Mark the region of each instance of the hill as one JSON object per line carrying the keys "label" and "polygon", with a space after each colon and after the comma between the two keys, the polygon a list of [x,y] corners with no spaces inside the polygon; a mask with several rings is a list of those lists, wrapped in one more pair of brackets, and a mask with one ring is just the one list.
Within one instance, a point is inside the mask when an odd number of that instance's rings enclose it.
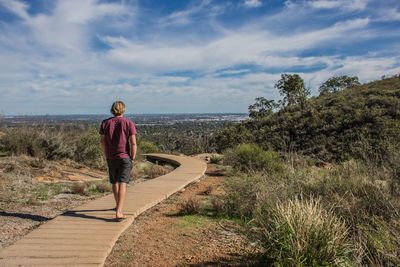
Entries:
{"label": "hill", "polygon": [[347,88],[337,92],[324,94],[307,100],[304,105],[291,105],[261,117],[256,117],[248,121],[226,127],[213,138],[219,152],[241,143],[256,143],[264,148],[287,152],[294,151],[324,161],[342,161],[352,157],[361,157],[366,153],[379,155],[379,159],[384,160],[381,156],[388,149],[392,149],[400,143],[400,76],[394,77],[372,82],[358,86]]}

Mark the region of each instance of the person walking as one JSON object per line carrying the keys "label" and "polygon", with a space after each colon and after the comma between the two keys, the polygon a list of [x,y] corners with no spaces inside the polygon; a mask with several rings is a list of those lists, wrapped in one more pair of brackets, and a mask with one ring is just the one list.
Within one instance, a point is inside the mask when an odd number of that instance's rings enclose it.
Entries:
{"label": "person walking", "polygon": [[102,121],[99,132],[100,134],[100,141],[103,154],[107,161],[110,183],[112,184],[112,188],[116,204],[116,220],[120,221],[126,218],[122,211],[126,192],[126,186],[130,179],[130,175],[136,155],[137,148],[135,135],[137,134],[134,123],[130,120],[123,117],[125,113],[125,104],[121,101],[115,101],[112,105],[110,112],[115,116]]}

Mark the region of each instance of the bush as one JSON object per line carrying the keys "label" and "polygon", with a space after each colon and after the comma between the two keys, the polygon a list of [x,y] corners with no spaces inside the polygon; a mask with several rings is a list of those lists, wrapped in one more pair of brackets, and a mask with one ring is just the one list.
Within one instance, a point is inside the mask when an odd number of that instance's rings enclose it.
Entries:
{"label": "bush", "polygon": [[282,160],[280,159],[279,154],[273,151],[265,151],[257,145],[253,144],[239,144],[235,148],[227,150],[224,154],[225,156],[224,163],[233,166],[237,170],[249,173],[254,173],[258,171],[273,172],[278,172],[283,170],[285,166]]}
{"label": "bush", "polygon": [[77,140],[77,149],[76,158],[78,161],[82,161],[85,162],[97,160],[97,159],[102,157],[102,150],[100,144],[100,137],[97,129],[93,127],[90,127],[90,128],[84,131],[83,136],[79,136]]}
{"label": "bush", "polygon": [[181,201],[178,205],[179,212],[177,213],[181,215],[186,215],[199,214],[200,212],[200,201],[198,198],[192,197],[191,198],[185,199]]}
{"label": "bush", "polygon": [[257,234],[265,249],[267,258],[276,265],[281,266],[320,266],[325,265],[336,266],[348,262],[348,257],[351,247],[347,240],[348,232],[344,222],[338,219],[334,214],[323,209],[319,200],[312,200],[307,201],[296,198],[283,203],[278,202],[272,210],[264,210],[272,208],[268,205],[264,206],[262,202],[258,202],[255,215],[255,220],[259,229]]}
{"label": "bush", "polygon": [[[270,264],[285,265],[313,265],[324,264],[321,260],[325,259],[331,265],[335,265],[341,262],[351,261],[354,265],[360,264],[387,266],[398,266],[400,235],[400,199],[398,193],[393,193],[391,184],[394,179],[394,170],[387,166],[376,166],[373,170],[363,162],[352,160],[335,166],[330,170],[323,168],[310,167],[302,164],[271,174],[240,174],[227,178],[224,187],[226,193],[223,197],[223,214],[251,221],[255,227],[247,229],[247,233],[259,242],[263,243],[266,249],[272,248],[264,257]],[[312,221],[319,217],[324,218],[325,228],[335,230],[334,224],[343,225],[345,221],[348,228],[347,237],[337,244],[335,239],[327,242],[328,237],[335,238],[333,233],[318,233],[318,239],[324,240],[337,249],[337,259],[334,263],[329,260],[333,247],[321,247],[321,251],[311,251],[316,247],[321,246],[313,243],[301,246],[312,246],[306,252],[302,252],[289,244],[288,236],[302,233],[294,232],[293,219],[297,219],[304,224],[317,225],[317,221]],[[306,255],[301,259],[289,257],[303,253],[312,253]],[[306,225],[296,224],[298,228],[308,232]],[[319,215],[306,217],[306,212]],[[278,253],[278,249],[284,249],[283,243],[288,249]],[[307,261],[311,258],[316,259],[315,263]],[[299,200],[303,196],[311,201]],[[285,238],[283,234],[290,230]],[[352,251],[348,254],[350,247]],[[288,260],[284,261],[285,256]]]}
{"label": "bush", "polygon": [[62,134],[55,134],[51,133],[46,134],[42,133],[36,140],[37,144],[37,149],[36,154],[41,153],[45,159],[54,160],[64,158],[73,158],[75,153],[76,149],[75,145],[67,142]]}
{"label": "bush", "polygon": [[139,150],[140,148],[141,153],[159,153],[160,151],[159,147],[155,144],[153,142],[147,141],[141,141],[138,146]]}
{"label": "bush", "polygon": [[162,165],[152,165],[144,171],[147,173],[147,176],[152,179],[163,175],[167,174],[173,170],[173,167],[168,165],[160,166]]}
{"label": "bush", "polygon": [[220,164],[222,162],[223,158],[222,156],[216,155],[212,155],[210,158],[210,163],[215,164]]}
{"label": "bush", "polygon": [[240,175],[238,176],[232,177],[224,183],[224,189],[226,193],[223,200],[224,204],[224,211],[228,216],[232,217],[236,217],[244,219],[250,219],[252,218],[254,206],[256,205],[257,200],[257,196],[260,191],[260,186],[264,181],[265,178],[260,175],[251,176],[247,175]]}
{"label": "bush", "polygon": [[73,194],[78,194],[84,196],[88,196],[89,194],[88,190],[87,185],[86,183],[76,183],[72,186],[71,190]]}

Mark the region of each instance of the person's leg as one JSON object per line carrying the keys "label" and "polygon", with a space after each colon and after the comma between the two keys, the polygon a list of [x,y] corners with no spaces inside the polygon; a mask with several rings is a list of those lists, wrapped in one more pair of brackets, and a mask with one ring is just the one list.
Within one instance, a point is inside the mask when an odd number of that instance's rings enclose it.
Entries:
{"label": "person's leg", "polygon": [[112,189],[115,201],[117,207],[118,201],[118,194],[119,190],[118,181],[118,174],[119,162],[115,160],[111,160],[107,159],[109,174],[109,179],[112,186]]}
{"label": "person's leg", "polygon": [[114,197],[116,204],[116,208],[117,210],[119,195],[119,183],[114,183],[116,184],[112,184],[112,189]]}
{"label": "person's leg", "polygon": [[133,164],[132,165],[132,160],[128,158],[127,158],[119,160],[121,164],[119,169],[118,170],[118,194],[117,203],[116,218],[124,218],[124,216],[122,212],[122,208],[124,203],[127,185],[127,183],[129,183],[130,178],[130,174]]}
{"label": "person's leg", "polygon": [[118,190],[117,210],[116,211],[116,218],[124,218],[124,216],[122,212],[122,209],[124,202],[126,190],[126,183],[122,182],[119,182],[118,185],[119,189]]}

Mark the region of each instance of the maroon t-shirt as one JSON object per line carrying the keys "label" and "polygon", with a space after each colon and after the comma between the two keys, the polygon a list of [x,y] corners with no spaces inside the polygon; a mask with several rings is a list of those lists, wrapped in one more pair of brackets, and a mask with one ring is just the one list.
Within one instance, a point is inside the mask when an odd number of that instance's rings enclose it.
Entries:
{"label": "maroon t-shirt", "polygon": [[102,121],[99,132],[101,135],[105,135],[106,153],[106,159],[117,159],[130,158],[129,151],[129,137],[137,134],[135,127],[133,122],[123,117],[112,117]]}

